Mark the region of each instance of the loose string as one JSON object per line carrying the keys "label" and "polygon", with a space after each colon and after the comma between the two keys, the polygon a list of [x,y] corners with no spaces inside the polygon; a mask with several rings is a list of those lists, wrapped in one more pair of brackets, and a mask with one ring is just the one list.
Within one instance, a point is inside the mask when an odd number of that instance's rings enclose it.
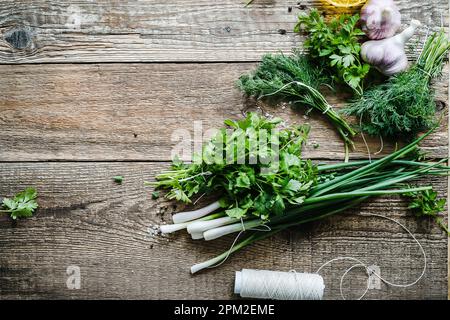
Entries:
{"label": "loose string", "polygon": [[[368,154],[369,163],[372,163],[371,154],[370,148],[369,147],[366,141],[365,136],[362,130],[361,129],[361,134],[362,138],[367,150]],[[362,114],[360,117],[360,128],[362,125]]]}
{"label": "loose string", "polygon": [[409,283],[403,284],[398,284],[391,281],[387,280],[360,260],[356,258],[352,257],[338,257],[330,260],[326,262],[321,266],[320,266],[316,272],[318,275],[322,269],[326,266],[336,261],[341,260],[350,260],[358,263],[347,269],[341,277],[340,282],[340,293],[343,300],[346,300],[343,291],[343,283],[345,278],[350,271],[357,267],[361,267],[365,269],[368,277],[367,282],[367,286],[364,292],[357,300],[362,300],[370,288],[370,278],[372,275],[377,277],[386,284],[392,287],[407,288],[412,286],[418,283],[422,279],[426,272],[427,264],[427,259],[425,251],[422,245],[407,227],[398,221],[392,218],[377,214],[369,213],[365,215],[377,217],[389,220],[395,223],[408,233],[418,245],[423,256],[424,262],[423,268],[421,274],[413,281]]}
{"label": "loose string", "polygon": [[236,244],[237,241],[241,235],[241,234],[247,230],[253,231],[268,232],[272,231],[272,230],[269,225],[263,224],[262,223],[261,227],[266,227],[266,229],[262,229],[254,227],[255,228],[246,229],[243,220],[242,216],[240,221],[242,226],[242,229],[235,238],[230,248],[227,253],[226,257],[220,262],[207,268],[214,268],[218,267],[224,263],[229,257],[231,254],[233,249]]}
{"label": "loose string", "polygon": [[[293,84],[297,84],[299,86],[305,87],[310,89],[311,91],[318,92],[316,89],[309,86],[301,82],[297,81],[292,81],[284,85],[280,88],[273,92],[259,96],[258,100],[259,99],[263,99],[262,98],[274,95],[280,92]],[[326,114],[327,113],[334,108],[329,104],[325,102],[326,103],[326,107],[322,114]]]}
{"label": "loose string", "polygon": [[289,86],[293,84],[299,84],[299,82],[297,81],[292,81],[288,83],[282,86],[282,87],[271,93],[265,94],[260,96],[258,99],[261,99],[265,97],[274,95],[280,92]]}
{"label": "loose string", "polygon": [[382,135],[379,135],[380,141],[380,148],[376,153],[375,151],[374,155],[378,155],[379,154],[383,151],[384,147],[384,141]]}

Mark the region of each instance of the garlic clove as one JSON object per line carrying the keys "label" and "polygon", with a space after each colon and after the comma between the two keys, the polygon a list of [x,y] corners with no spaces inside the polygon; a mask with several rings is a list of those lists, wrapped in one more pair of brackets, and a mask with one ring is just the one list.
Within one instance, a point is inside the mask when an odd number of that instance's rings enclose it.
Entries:
{"label": "garlic clove", "polygon": [[362,30],[365,32],[369,39],[378,40],[388,38],[394,36],[401,27],[401,15],[399,10],[393,0],[369,0],[363,7],[361,11],[361,22]]}
{"label": "garlic clove", "polygon": [[387,76],[392,76],[399,73],[407,70],[409,65],[406,55],[402,56],[399,56],[392,65],[387,67],[383,70],[382,71],[383,74]]}

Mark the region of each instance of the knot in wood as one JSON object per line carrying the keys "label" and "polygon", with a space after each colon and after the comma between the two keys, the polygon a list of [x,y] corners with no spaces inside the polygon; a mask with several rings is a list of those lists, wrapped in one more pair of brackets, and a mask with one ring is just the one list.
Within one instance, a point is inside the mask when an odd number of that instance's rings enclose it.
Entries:
{"label": "knot in wood", "polygon": [[30,46],[31,42],[31,35],[29,31],[23,28],[15,28],[5,32],[4,39],[7,42],[15,49],[20,50],[24,49]]}

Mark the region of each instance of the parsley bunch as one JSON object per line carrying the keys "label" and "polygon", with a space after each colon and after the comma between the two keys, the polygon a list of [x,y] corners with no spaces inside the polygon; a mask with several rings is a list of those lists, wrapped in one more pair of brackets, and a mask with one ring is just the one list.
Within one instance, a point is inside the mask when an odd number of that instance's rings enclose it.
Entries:
{"label": "parsley bunch", "polygon": [[17,194],[12,198],[4,198],[0,207],[0,213],[8,213],[12,219],[31,217],[36,209],[38,208],[38,204],[36,201],[37,195],[37,191],[33,188],[28,188],[23,191]]}
{"label": "parsley bunch", "polygon": [[309,54],[331,74],[334,80],[345,83],[359,95],[363,94],[363,81],[370,69],[370,65],[361,61],[360,56],[361,46],[359,42],[359,38],[364,35],[363,31],[356,27],[359,20],[359,15],[350,16],[345,14],[326,22],[324,18],[317,9],[312,9],[309,14],[304,13],[299,15],[297,24],[294,29],[295,32],[306,31],[308,35],[307,39],[304,43],[304,47],[309,50]]}
{"label": "parsley bunch", "polygon": [[310,160],[302,160],[301,155],[303,143],[306,139],[309,132],[309,126],[300,126],[285,128],[280,118],[268,119],[255,113],[249,113],[245,119],[236,121],[232,120],[224,121],[228,128],[222,128],[203,148],[203,154],[194,156],[193,163],[188,164],[178,161],[174,161],[171,170],[158,175],[154,184],[157,188],[167,189],[166,198],[190,203],[194,197],[212,193],[217,193],[221,195],[221,205],[229,217],[237,218],[255,216],[264,220],[273,215],[281,215],[288,206],[301,204],[310,190],[316,183],[316,168]]}

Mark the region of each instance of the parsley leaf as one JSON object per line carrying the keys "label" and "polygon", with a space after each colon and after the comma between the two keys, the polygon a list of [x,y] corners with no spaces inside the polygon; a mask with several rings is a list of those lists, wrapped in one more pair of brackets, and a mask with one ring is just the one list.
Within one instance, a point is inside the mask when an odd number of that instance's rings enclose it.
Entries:
{"label": "parsley leaf", "polygon": [[28,188],[23,191],[15,195],[12,199],[8,198],[4,198],[2,202],[3,210],[0,210],[0,212],[4,212],[9,213],[12,219],[15,219],[25,217],[31,217],[36,209],[38,208],[38,204],[35,199],[37,198],[37,191],[33,188]]}
{"label": "parsley leaf", "polygon": [[123,176],[114,176],[113,178],[114,182],[118,184],[122,184],[123,180]]}
{"label": "parsley leaf", "polygon": [[236,218],[239,219],[243,217],[247,211],[240,208],[231,208],[233,209],[226,210],[225,213],[230,217]]}
{"label": "parsley leaf", "polygon": [[157,191],[153,191],[151,195],[153,200],[155,200],[159,198],[159,192]]}
{"label": "parsley leaf", "polygon": [[426,190],[424,191],[405,194],[412,199],[409,205],[409,208],[414,210],[417,217],[422,217],[427,216],[432,218],[450,235],[448,228],[444,223],[439,216],[439,213],[445,211],[446,203],[446,198],[438,199],[438,195],[436,191],[432,190]]}

